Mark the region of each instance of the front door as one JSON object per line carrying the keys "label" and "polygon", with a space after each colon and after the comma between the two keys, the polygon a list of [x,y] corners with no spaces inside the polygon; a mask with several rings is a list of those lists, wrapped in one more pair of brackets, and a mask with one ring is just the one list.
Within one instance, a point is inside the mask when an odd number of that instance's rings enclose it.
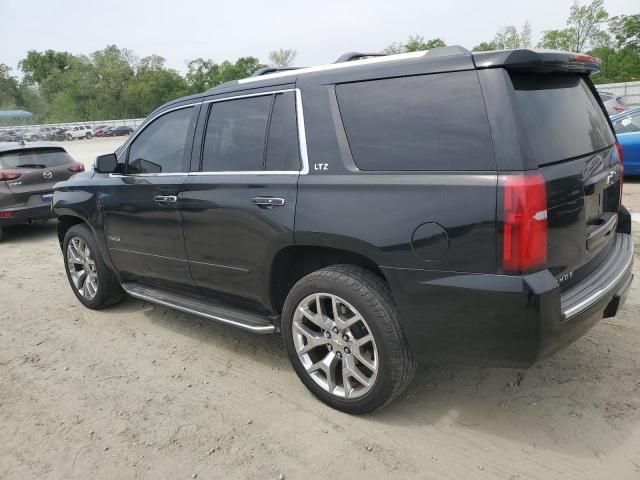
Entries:
{"label": "front door", "polygon": [[195,122],[198,108],[191,106],[170,111],[159,116],[144,128],[121,154],[120,158],[125,160],[124,175],[111,175],[102,187],[101,194],[106,242],[114,266],[126,280],[144,283],[175,290],[194,288],[190,275],[183,237],[181,211],[182,187],[187,175]]}
{"label": "front door", "polygon": [[216,299],[255,308],[268,307],[268,287],[271,262],[275,253],[284,246],[292,244],[297,187],[300,166],[296,116],[295,92],[289,88],[279,92],[228,100],[216,100],[204,107],[200,117],[208,121],[202,135],[201,168],[190,175],[184,186],[183,201],[183,214],[185,243],[194,282],[205,294]]}

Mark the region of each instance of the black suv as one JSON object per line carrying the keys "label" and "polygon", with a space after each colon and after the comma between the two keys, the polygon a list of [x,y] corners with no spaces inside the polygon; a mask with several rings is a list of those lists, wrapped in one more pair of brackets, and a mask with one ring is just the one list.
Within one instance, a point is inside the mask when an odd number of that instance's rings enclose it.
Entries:
{"label": "black suv", "polygon": [[103,308],[130,296],[259,333],[281,332],[293,367],[307,388],[329,406],[358,414],[379,408],[398,396],[411,380],[417,359],[526,366],[576,339],[602,318],[615,316],[631,283],[633,251],[629,213],[621,206],[622,162],[620,149],[589,75],[598,69],[598,59],[584,55],[524,50],[472,53],[458,46],[377,58],[349,53],[330,66],[267,72],[168,103],[156,110],[116,153],[98,157],[95,170],[58,184],[53,197],[65,267],[76,296],[88,308]]}

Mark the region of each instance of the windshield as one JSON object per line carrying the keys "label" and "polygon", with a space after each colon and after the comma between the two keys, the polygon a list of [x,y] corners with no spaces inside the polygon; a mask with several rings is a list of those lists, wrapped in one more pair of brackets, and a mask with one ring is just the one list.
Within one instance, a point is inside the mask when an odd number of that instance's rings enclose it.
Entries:
{"label": "windshield", "polygon": [[0,169],[27,168],[51,168],[67,164],[73,161],[65,150],[53,148],[48,149],[30,149],[0,153]]}

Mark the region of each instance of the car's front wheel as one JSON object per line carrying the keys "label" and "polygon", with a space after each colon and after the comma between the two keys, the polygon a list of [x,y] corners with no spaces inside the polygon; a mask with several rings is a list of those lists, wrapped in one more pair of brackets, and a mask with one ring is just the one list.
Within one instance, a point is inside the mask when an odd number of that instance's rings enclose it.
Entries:
{"label": "car's front wheel", "polygon": [[93,138],[92,137],[92,134],[89,132],[86,133],[86,138],[89,139]]}
{"label": "car's front wheel", "polygon": [[304,277],[293,287],[285,302],[282,318],[282,334],[290,360],[300,379],[313,394],[329,406],[348,413],[361,414],[381,408],[393,400],[406,388],[414,374],[416,364],[404,338],[388,286],[382,278],[363,268],[350,265],[336,265],[319,270]]}
{"label": "car's front wheel", "polygon": [[87,225],[79,224],[70,228],[65,235],[63,247],[67,277],[75,295],[82,304],[91,309],[101,309],[120,302],[126,296],[114,273],[107,267],[102,258],[93,234]]}
{"label": "car's front wheel", "polygon": [[67,134],[67,139],[68,141],[72,141],[73,139],[73,138],[72,134]]}

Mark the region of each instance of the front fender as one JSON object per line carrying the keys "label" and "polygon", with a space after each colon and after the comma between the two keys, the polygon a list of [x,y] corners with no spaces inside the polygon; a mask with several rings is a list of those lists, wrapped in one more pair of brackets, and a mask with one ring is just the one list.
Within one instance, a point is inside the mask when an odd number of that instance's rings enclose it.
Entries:
{"label": "front fender", "polygon": [[[66,223],[84,223],[88,225],[92,232],[100,250],[102,257],[109,268],[114,269],[105,241],[103,225],[103,218],[100,203],[100,186],[87,184],[86,178],[73,178],[55,185],[52,203],[52,210],[58,219],[58,231],[60,236],[60,227]],[[79,221],[69,221],[75,218]],[[60,238],[61,244],[64,238]]]}

